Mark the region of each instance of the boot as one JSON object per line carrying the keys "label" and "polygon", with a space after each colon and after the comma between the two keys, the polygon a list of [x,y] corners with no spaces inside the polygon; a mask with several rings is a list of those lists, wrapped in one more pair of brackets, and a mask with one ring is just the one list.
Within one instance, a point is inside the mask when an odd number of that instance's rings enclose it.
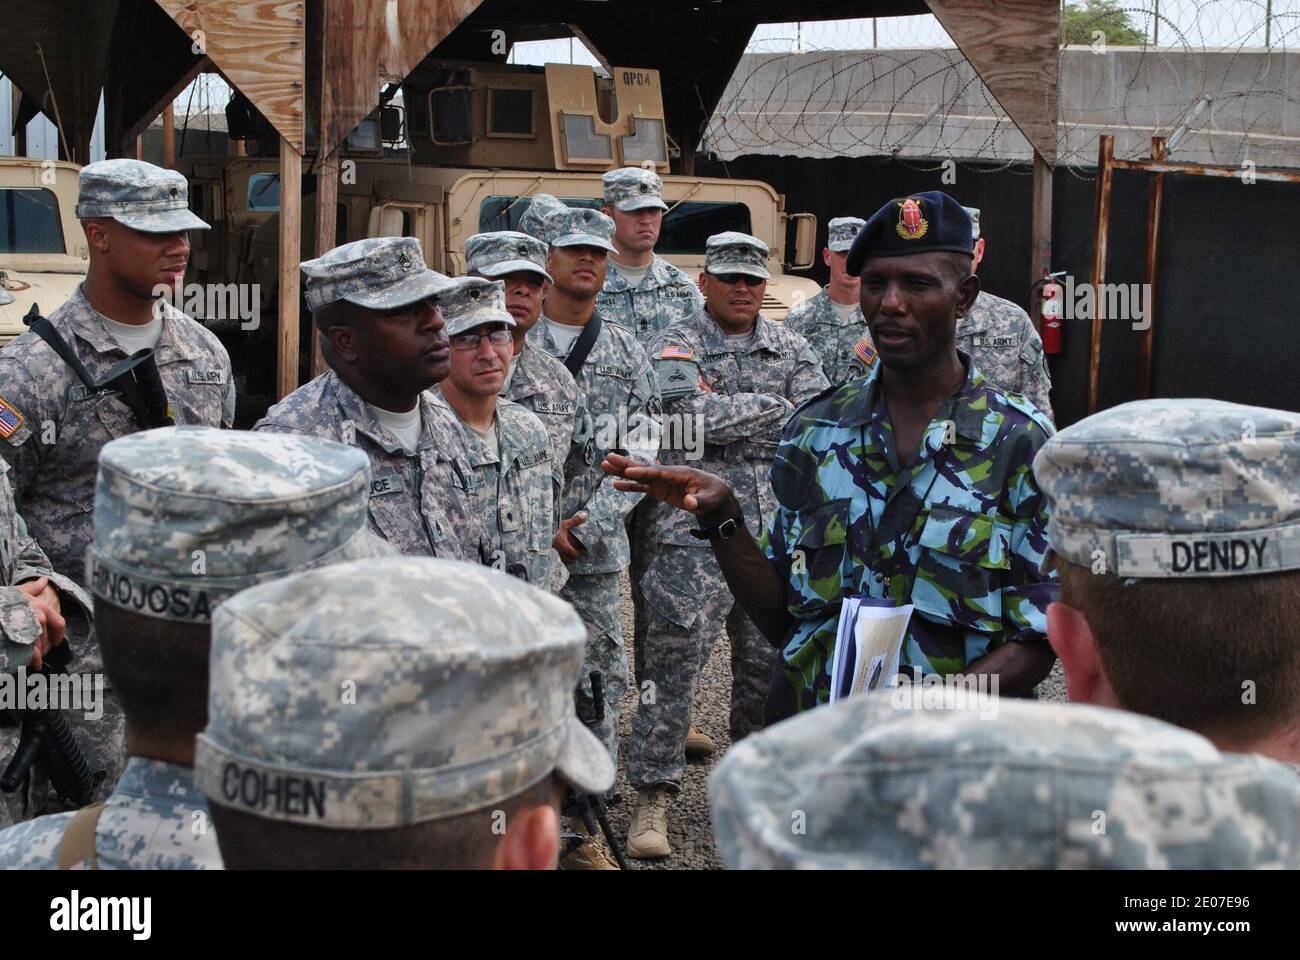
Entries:
{"label": "boot", "polygon": [[716,752],[716,744],[708,735],[701,732],[692,725],[689,729],[685,743],[685,754],[688,759],[702,759],[710,757]]}
{"label": "boot", "polygon": [[585,837],[583,843],[562,858],[559,863],[559,868],[565,870],[619,870],[618,865],[606,849],[603,840],[587,833],[585,825],[575,818],[571,826],[571,831]]}
{"label": "boot", "polygon": [[672,851],[668,838],[667,806],[670,792],[665,784],[639,790],[631,821],[626,852],[628,856],[638,859],[657,859],[670,856]]}

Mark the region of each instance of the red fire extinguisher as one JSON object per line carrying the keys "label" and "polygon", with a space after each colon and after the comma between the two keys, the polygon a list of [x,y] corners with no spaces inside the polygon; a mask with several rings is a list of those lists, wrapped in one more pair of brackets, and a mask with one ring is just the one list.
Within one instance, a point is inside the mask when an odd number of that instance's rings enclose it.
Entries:
{"label": "red fire extinguisher", "polygon": [[1050,274],[1041,281],[1041,291],[1040,330],[1044,354],[1059,354],[1062,346],[1062,328],[1064,293],[1063,288],[1055,281],[1059,277],[1064,276],[1065,270]]}

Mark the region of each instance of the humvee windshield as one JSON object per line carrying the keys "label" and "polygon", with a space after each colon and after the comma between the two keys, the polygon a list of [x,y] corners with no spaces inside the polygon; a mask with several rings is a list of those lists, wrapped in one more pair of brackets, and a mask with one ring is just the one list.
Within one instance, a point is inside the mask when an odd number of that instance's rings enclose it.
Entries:
{"label": "humvee windshield", "polygon": [[[659,241],[654,251],[659,254],[704,254],[707,237],[726,231],[751,232],[749,209],[744,203],[726,202],[686,201],[673,206],[665,215]],[[528,206],[527,198],[520,202],[518,197],[492,196],[482,200],[478,228],[482,232],[517,230],[519,221]],[[560,198],[570,207],[600,209],[602,200],[590,198]]]}
{"label": "humvee windshield", "polygon": [[249,178],[246,208],[251,212],[278,212],[280,208],[280,184],[279,175],[274,173],[256,173]]}
{"label": "humvee windshield", "polygon": [[21,254],[64,253],[66,248],[63,238],[57,199],[53,191],[36,188],[0,188],[0,253]]}

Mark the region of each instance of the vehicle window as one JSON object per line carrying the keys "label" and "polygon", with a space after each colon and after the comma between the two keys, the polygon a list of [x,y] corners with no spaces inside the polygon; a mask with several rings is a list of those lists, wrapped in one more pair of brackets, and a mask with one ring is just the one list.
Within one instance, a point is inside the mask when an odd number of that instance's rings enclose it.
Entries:
{"label": "vehicle window", "polygon": [[279,175],[275,173],[259,173],[251,176],[249,180],[246,209],[251,212],[257,211],[270,212],[280,211],[280,184]]}
{"label": "vehicle window", "polygon": [[[661,254],[704,254],[707,237],[726,231],[751,232],[751,221],[748,207],[744,203],[730,202],[686,201],[675,206],[666,214],[656,251]],[[491,196],[481,201],[479,231],[518,230],[519,221],[528,206],[528,200],[509,196]],[[600,209],[603,204],[601,200],[589,198],[560,198],[570,207]]]}
{"label": "vehicle window", "polygon": [[66,253],[56,194],[47,189],[37,188],[0,188],[0,253],[23,254]]}

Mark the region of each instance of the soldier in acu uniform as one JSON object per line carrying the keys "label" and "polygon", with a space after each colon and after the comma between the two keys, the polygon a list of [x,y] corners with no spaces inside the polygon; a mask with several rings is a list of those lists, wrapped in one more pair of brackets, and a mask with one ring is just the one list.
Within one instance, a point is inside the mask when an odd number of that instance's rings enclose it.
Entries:
{"label": "soldier in acu uniform", "polygon": [[637,167],[623,167],[603,174],[604,204],[602,211],[614,221],[612,240],[615,251],[609,257],[609,266],[602,291],[597,297],[597,307],[603,318],[630,330],[643,344],[670,325],[693,316],[703,307],[702,293],[687,274],[655,253],[667,205],[662,198],[662,180],[654,171]]}
{"label": "soldier in acu uniform", "polygon": [[831,220],[828,226],[828,243],[822,256],[829,270],[831,282],[815,296],[790,309],[785,322],[787,327],[804,337],[822,362],[828,380],[834,384],[861,377],[873,367],[877,357],[860,305],[860,278],[847,272],[845,262],[853,240],[865,222],[856,217],[839,217]]}
{"label": "soldier in acu uniform", "polygon": [[1048,610],[1049,637],[1064,666],[1070,699],[1123,708],[1197,731],[1225,751],[1262,753],[1300,768],[1300,522],[1300,414],[1205,399],[1156,399],[1123,404],[1079,421],[1050,439],[1034,461],[1034,471],[1049,505],[1049,563],[1059,575],[1062,599]]}
{"label": "soldier in acu uniform", "polygon": [[[1095,707],[1001,700],[996,715],[962,706],[950,692],[941,709],[924,709],[912,699],[881,692],[852,698],[763,731],[730,751],[711,776],[712,820],[724,864],[731,869],[1295,869],[1300,866],[1300,779],[1283,765],[1260,757],[1222,753],[1203,737],[1148,717]],[[803,830],[790,829],[797,811]]]}
{"label": "soldier in acu uniform", "polygon": [[[623,520],[640,498],[617,491],[604,481],[598,463],[608,450],[636,448],[643,457],[653,459],[658,449],[659,393],[644,349],[627,329],[604,321],[595,304],[604,277],[613,223],[598,211],[568,208],[549,195],[538,194],[521,220],[521,228],[549,244],[547,271],[553,277],[542,320],[528,335],[533,343],[565,362],[576,349],[587,347],[587,355],[574,375],[594,424],[593,465],[569,479],[571,489],[564,507],[567,521],[586,516],[579,525],[562,525],[555,544],[571,575],[562,595],[576,607],[589,629],[587,672],[600,671],[603,679],[605,716],[597,731],[616,759],[619,700],[627,685],[627,661],[619,612],[619,573],[629,565],[629,547]],[[584,682],[579,692],[579,712],[592,710],[589,686]],[[582,343],[591,323],[598,332],[589,345]]]}
{"label": "soldier in acu uniform", "polygon": [[[92,512],[97,456],[108,441],[165,422],[149,423],[116,379],[129,366],[129,378],[155,364],[167,401],[165,416],[177,423],[229,428],[235,412],[235,386],[228,354],[213,334],[160,297],[183,278],[189,256],[188,230],[209,228],[188,209],[187,181],[178,173],[135,160],[116,159],[91,164],[80,171],[77,213],[86,234],[89,262],[86,278],[70,299],[40,324],[0,350],[0,452],[11,468],[10,478],[20,514],[57,572],[77,583],[84,577],[84,554],[92,538]],[[105,769],[104,790],[113,788],[125,758],[121,710],[110,688],[106,693],[103,715],[94,721],[70,714],[68,722],[94,770]],[[98,644],[91,635],[77,650],[76,670],[85,674],[102,672]],[[51,799],[39,794],[40,777],[32,777],[37,792],[28,796],[29,813],[45,812]],[[0,738],[0,752],[11,754],[14,737]],[[153,358],[129,363],[128,358],[150,348]]]}
{"label": "soldier in acu uniform", "polygon": [[563,512],[575,478],[581,479],[593,467],[594,449],[591,421],[576,382],[562,362],[535,343],[530,344],[527,335],[540,320],[544,291],[551,278],[545,269],[548,250],[546,243],[522,233],[506,231],[473,235],[465,244],[469,275],[504,282],[506,309],[513,318],[513,353],[500,395],[532,411],[542,423],[550,437],[555,466],[563,476],[565,495],[556,505],[562,517],[570,517],[573,511]]}
{"label": "soldier in acu uniform", "polygon": [[607,751],[575,716],[572,693],[584,657],[585,627],[570,605],[547,593],[482,566],[429,558],[402,557],[332,566],[245,591],[218,609],[214,622],[211,689],[207,728],[197,739],[196,782],[209,799],[226,868],[455,868],[554,869],[559,848],[558,799],[565,785],[581,793],[600,793],[613,786],[615,770]]}
{"label": "soldier in acu uniform", "polygon": [[[972,306],[958,323],[956,337],[957,348],[970,356],[979,370],[997,390],[1024,395],[1050,420],[1054,419],[1049,397],[1051,383],[1040,336],[1028,314],[1019,306],[1005,299],[981,290]],[[974,244],[972,272],[977,271],[984,254],[986,240],[981,236],[978,208],[965,208],[972,220]]]}
{"label": "soldier in acu uniform", "polygon": [[272,436],[195,427],[173,427],[136,434],[107,444],[101,454],[88,571],[106,670],[125,710],[130,759],[116,788],[104,804],[38,818],[0,833],[0,868],[220,869],[221,861],[206,802],[193,783],[194,740],[206,721],[210,623],[213,609],[241,589],[297,571],[331,563],[390,555],[391,549],[366,529],[369,466],[360,451],[313,438]]}
{"label": "soldier in acu uniform", "polygon": [[452,286],[452,280],[427,268],[419,242],[413,238],[374,238],[346,244],[301,265],[306,278],[306,300],[321,335],[321,350],[330,370],[299,388],[270,409],[254,430],[313,435],[362,448],[370,460],[373,477],[369,511],[371,527],[403,554],[444,556],[478,563],[482,533],[473,501],[471,455],[456,417],[429,388],[447,376],[451,356],[443,318],[436,305],[437,296]]}
{"label": "soldier in acu uniform", "polygon": [[[649,345],[670,423],[692,422],[701,445],[689,450],[667,433],[661,452],[662,463],[694,463],[728,480],[752,533],[760,533],[777,508],[767,479],[785,424],[796,408],[828,387],[819,361],[803,338],[759,314],[767,278],[767,246],[752,236],[730,232],[709,237],[702,281],[707,303],[697,315],[663,330]],[[680,787],[694,690],[717,633],[725,627],[731,645],[732,683],[730,731],[734,741],[760,727],[775,649],[736,604],[705,540],[689,515],[659,501],[649,501],[653,548],[641,585],[648,616],[642,683],[651,682],[656,695],[639,703],[629,753],[629,779],[639,794],[629,833],[628,854],[648,858],[668,856],[667,801]]]}
{"label": "soldier in acu uniform", "polygon": [[440,300],[452,349],[450,374],[440,385],[441,398],[459,420],[474,474],[474,497],[485,538],[479,549],[480,561],[544,589],[558,588],[553,579],[563,568],[551,544],[558,524],[557,504],[563,488],[563,473],[554,468],[555,460],[548,434],[538,418],[522,406],[498,396],[513,354],[513,318],[505,307],[504,283],[478,278],[462,278]]}

